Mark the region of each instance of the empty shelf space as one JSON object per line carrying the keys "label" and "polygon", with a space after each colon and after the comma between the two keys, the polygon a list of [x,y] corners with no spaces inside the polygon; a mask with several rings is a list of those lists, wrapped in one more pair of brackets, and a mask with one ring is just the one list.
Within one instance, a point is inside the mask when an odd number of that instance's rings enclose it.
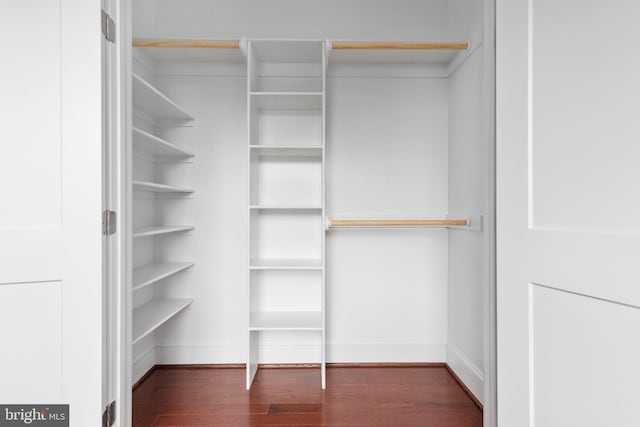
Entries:
{"label": "empty shelf space", "polygon": [[322,157],[322,146],[276,146],[252,145],[250,147],[252,152],[259,156],[268,157],[266,156],[281,157]]}
{"label": "empty shelf space", "polygon": [[192,121],[195,119],[187,113],[173,101],[149,83],[133,72],[132,78],[133,106],[154,118],[163,121],[168,121],[185,122]]}
{"label": "empty shelf space", "polygon": [[193,299],[154,299],[133,310],[133,323],[132,344],[134,344],[154,331],[165,323],[174,316],[192,303]]}
{"label": "empty shelf space", "polygon": [[250,262],[250,269],[253,270],[322,270],[322,260],[318,259],[252,259]]}
{"label": "empty shelf space", "polygon": [[183,158],[193,157],[194,154],[186,150],[180,148],[146,131],[133,127],[133,148],[152,155],[155,157],[166,158],[174,157]]}
{"label": "empty shelf space", "polygon": [[248,207],[252,210],[280,210],[287,211],[285,210],[298,211],[311,211],[318,210],[318,211],[322,210],[322,206],[308,206],[286,205],[252,205]]}
{"label": "empty shelf space", "polygon": [[162,193],[183,193],[187,194],[192,193],[196,190],[189,188],[179,187],[168,185],[150,182],[140,181],[133,181],[133,189],[139,191],[144,191]]}
{"label": "empty shelf space", "polygon": [[255,312],[251,313],[249,330],[255,331],[278,330],[322,330],[322,313],[319,311],[297,311],[277,312]]}
{"label": "empty shelf space", "polygon": [[156,262],[139,267],[133,270],[133,286],[132,290],[135,291],[164,279],[187,269],[194,265],[192,262]]}
{"label": "empty shelf space", "polygon": [[323,92],[251,92],[251,98],[259,110],[303,111],[318,110],[322,109],[323,97]]}
{"label": "empty shelf space", "polygon": [[133,238],[152,236],[172,233],[190,231],[196,228],[193,226],[152,226],[150,227],[144,227],[133,230]]}

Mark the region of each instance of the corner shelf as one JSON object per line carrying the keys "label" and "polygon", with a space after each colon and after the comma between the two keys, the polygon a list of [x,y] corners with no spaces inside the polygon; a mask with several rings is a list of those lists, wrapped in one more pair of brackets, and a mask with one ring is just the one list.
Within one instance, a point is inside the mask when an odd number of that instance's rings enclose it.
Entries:
{"label": "corner shelf", "polygon": [[256,154],[257,156],[268,157],[322,157],[322,146],[278,146],[256,145],[251,145],[250,148],[252,153]]}
{"label": "corner shelf", "polygon": [[322,270],[322,259],[251,259],[249,268],[252,270]]}
{"label": "corner shelf", "polygon": [[133,106],[154,118],[163,121],[187,122],[194,121],[193,117],[187,113],[173,101],[152,85],[136,74],[132,72],[132,82]]}
{"label": "corner shelf", "polygon": [[190,194],[195,192],[195,190],[190,188],[179,187],[168,185],[150,182],[140,181],[132,181],[133,189],[137,191],[143,191],[161,193],[177,193]]}
{"label": "corner shelf", "polygon": [[136,291],[173,275],[192,267],[195,264],[191,262],[156,262],[133,269],[132,291]]}
{"label": "corner shelf", "polygon": [[133,238],[153,236],[166,234],[180,232],[190,231],[195,229],[195,226],[152,226],[150,227],[146,227],[138,228],[133,230]]}
{"label": "corner shelf", "polygon": [[180,148],[150,133],[135,127],[133,127],[133,145],[134,149],[148,153],[160,158],[169,158],[173,157],[182,158],[187,158],[194,157],[194,154],[186,150]]}
{"label": "corner shelf", "polygon": [[133,310],[132,344],[136,343],[153,332],[173,317],[192,303],[193,299],[154,299]]}
{"label": "corner shelf", "polygon": [[249,331],[266,331],[270,330],[291,331],[322,331],[322,313],[319,311],[275,311],[271,312],[255,312],[251,313]]}

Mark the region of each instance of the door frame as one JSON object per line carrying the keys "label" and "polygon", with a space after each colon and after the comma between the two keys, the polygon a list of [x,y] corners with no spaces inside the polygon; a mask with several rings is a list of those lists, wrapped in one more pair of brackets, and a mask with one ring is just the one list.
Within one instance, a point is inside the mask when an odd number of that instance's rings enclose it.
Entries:
{"label": "door frame", "polygon": [[497,410],[497,278],[496,225],[496,198],[497,194],[496,177],[496,34],[496,0],[484,0],[484,35],[483,33],[484,47],[483,83],[484,87],[484,127],[487,150],[487,156],[486,160],[488,169],[486,186],[488,195],[487,200],[487,218],[485,222],[487,235],[485,264],[488,283],[483,304],[484,308],[484,384],[483,423],[484,427],[498,427]]}
{"label": "door frame", "polygon": [[130,406],[131,391],[130,358],[130,296],[127,291],[130,279],[129,252],[130,221],[127,215],[130,211],[129,166],[129,156],[128,116],[130,87],[128,51],[130,47],[129,27],[127,23],[130,16],[131,2],[120,0],[102,0],[102,8],[108,13],[115,23],[115,40],[103,57],[103,81],[108,82],[103,101],[106,116],[104,120],[103,134],[109,159],[104,159],[103,164],[106,170],[103,192],[106,192],[104,209],[109,209],[116,212],[116,233],[106,238],[109,240],[103,271],[112,279],[105,283],[103,296],[105,312],[103,318],[107,324],[103,329],[107,336],[109,345],[104,349],[103,360],[104,380],[103,389],[103,402],[116,401],[116,416],[113,426],[120,427],[131,426],[131,410]]}

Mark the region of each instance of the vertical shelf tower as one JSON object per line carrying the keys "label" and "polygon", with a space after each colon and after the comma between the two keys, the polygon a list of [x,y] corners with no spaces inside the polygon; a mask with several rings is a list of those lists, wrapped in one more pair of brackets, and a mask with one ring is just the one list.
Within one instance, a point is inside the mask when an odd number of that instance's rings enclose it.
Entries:
{"label": "vertical shelf tower", "polygon": [[[134,382],[151,367],[145,361],[145,357],[154,346],[154,332],[192,303],[192,298],[174,298],[168,290],[167,283],[175,280],[181,282],[181,273],[193,266],[192,255],[184,251],[184,244],[178,245],[180,239],[194,229],[193,225],[180,223],[189,217],[187,200],[191,198],[195,190],[187,185],[190,181],[192,159],[194,155],[191,151],[164,139],[168,130],[178,127],[191,126],[195,119],[153,84],[154,75],[147,73],[144,77],[133,72],[132,79],[133,126],[132,131],[132,216],[133,220],[132,243],[132,280],[130,287],[133,303],[131,344],[133,359]],[[177,185],[172,184],[176,179],[182,182]]]}
{"label": "vertical shelf tower", "polygon": [[[325,351],[325,141],[326,48],[324,41],[251,40],[247,45],[248,69],[249,246],[248,290],[249,300],[248,344],[246,387],[250,388],[260,363],[319,363],[321,388],[326,386]],[[305,346],[289,352],[301,339]]]}

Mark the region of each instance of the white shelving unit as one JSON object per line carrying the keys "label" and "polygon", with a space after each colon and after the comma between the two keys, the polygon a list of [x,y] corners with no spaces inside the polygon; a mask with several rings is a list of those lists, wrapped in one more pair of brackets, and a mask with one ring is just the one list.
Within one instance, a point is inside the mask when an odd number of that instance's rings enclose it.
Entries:
{"label": "white shelving unit", "polygon": [[250,269],[253,270],[321,270],[323,267],[322,259],[252,259],[250,262]]}
{"label": "white shelving unit", "polygon": [[160,121],[187,122],[194,121],[194,118],[187,113],[178,105],[163,93],[141,77],[134,73],[132,73],[132,82],[133,106],[154,119]]}
{"label": "white shelving unit", "polygon": [[[163,211],[169,207],[183,210],[190,205],[184,203],[196,190],[187,186],[170,184],[176,176],[185,177],[189,174],[191,159],[195,156],[191,151],[164,139],[164,134],[176,125],[189,131],[187,125],[193,125],[194,118],[153,84],[134,72],[132,76],[133,104],[132,150],[135,154],[131,186],[133,198],[133,215],[136,226],[133,230],[133,265],[131,289],[134,308],[132,316],[133,332],[131,344],[134,357],[134,382],[144,372],[135,370],[136,362],[152,342],[154,332],[190,305],[193,300],[188,298],[167,298],[162,295],[167,291],[157,285],[169,278],[173,278],[169,286],[180,286],[190,274],[177,275],[195,265],[189,259],[192,254],[179,254],[176,249],[184,246],[168,247],[189,236],[186,232],[196,229],[193,225],[175,225],[163,223],[169,216]],[[155,239],[156,236],[179,235],[180,232],[186,236],[169,239]],[[177,255],[179,261],[164,258]],[[145,77],[154,77],[145,72]]]}
{"label": "white shelving unit", "polygon": [[137,191],[144,191],[158,193],[177,193],[190,194],[195,192],[195,190],[190,188],[179,187],[157,183],[133,180],[133,189]]}
{"label": "white shelving unit", "polygon": [[134,238],[155,236],[160,235],[194,230],[196,227],[188,225],[180,226],[175,226],[167,225],[165,226],[155,226],[143,227],[134,229],[133,234]]}
{"label": "white shelving unit", "polygon": [[321,157],[323,151],[321,146],[269,146],[251,145],[250,148],[252,153],[258,156],[289,157],[287,156],[298,157]]}
{"label": "white shelving unit", "polygon": [[[279,338],[296,343],[297,335],[290,332],[309,333],[318,340],[318,358],[307,362],[320,364],[320,384],[323,389],[326,385],[325,342],[325,234],[322,220],[325,216],[325,86],[326,64],[325,41],[265,41],[261,40],[248,42],[248,103],[249,217],[249,315],[246,387],[250,388],[260,363],[267,362],[260,356],[259,345],[261,333],[280,334]],[[284,282],[295,280],[297,299],[288,294]],[[282,75],[262,75],[262,69],[282,69]],[[268,360],[269,363],[289,363],[289,360]]]}
{"label": "white shelving unit", "polygon": [[193,266],[194,264],[190,262],[156,262],[133,269],[132,291],[136,291],[150,285],[183,271]]}
{"label": "white shelving unit", "polygon": [[323,331],[323,316],[321,311],[279,311],[273,311],[269,312],[259,312],[251,313],[251,317],[249,331]]}
{"label": "white shelving unit", "polygon": [[132,344],[135,344],[153,332],[181,311],[190,305],[194,301],[191,299],[154,299],[133,310],[133,323]]}
{"label": "white shelving unit", "polygon": [[172,158],[189,158],[194,156],[194,154],[156,136],[148,132],[133,126],[133,147],[134,149],[148,154],[153,156],[157,159]]}

